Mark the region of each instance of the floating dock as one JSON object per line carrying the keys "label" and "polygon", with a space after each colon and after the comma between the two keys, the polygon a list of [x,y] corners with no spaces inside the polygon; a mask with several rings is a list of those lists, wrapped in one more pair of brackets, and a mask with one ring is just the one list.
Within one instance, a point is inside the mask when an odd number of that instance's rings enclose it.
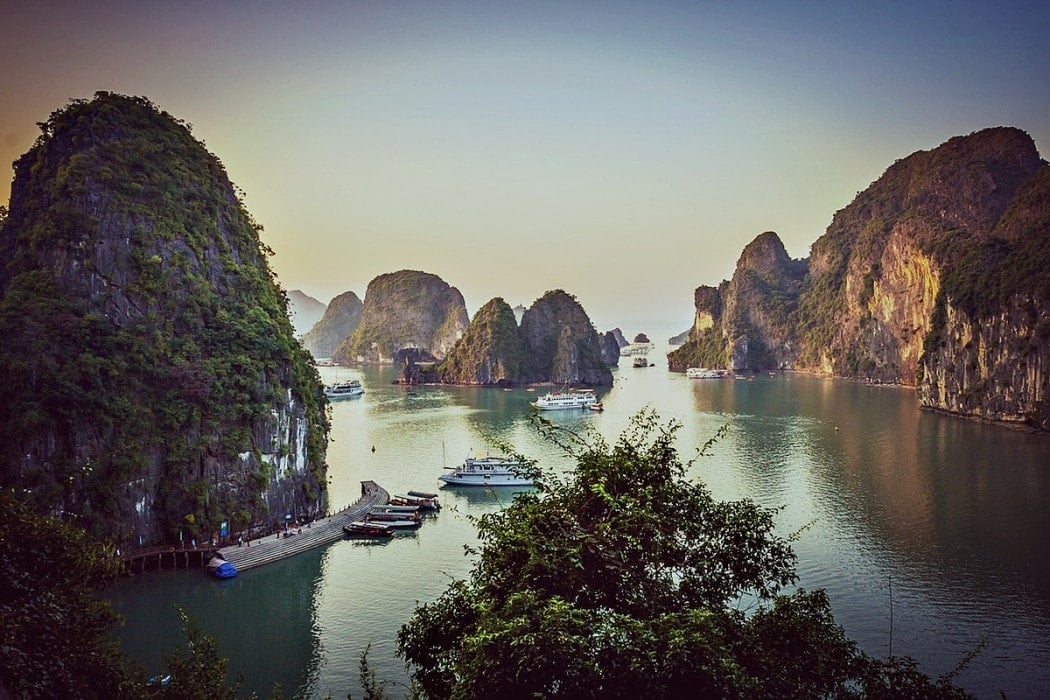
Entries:
{"label": "floating dock", "polygon": [[285,537],[283,531],[252,540],[247,544],[228,546],[217,551],[240,572],[268,564],[344,538],[343,526],[355,520],[362,520],[371,508],[389,503],[389,493],[373,481],[363,481],[362,486],[362,495],[360,499],[348,507],[325,518],[294,529],[295,536]]}

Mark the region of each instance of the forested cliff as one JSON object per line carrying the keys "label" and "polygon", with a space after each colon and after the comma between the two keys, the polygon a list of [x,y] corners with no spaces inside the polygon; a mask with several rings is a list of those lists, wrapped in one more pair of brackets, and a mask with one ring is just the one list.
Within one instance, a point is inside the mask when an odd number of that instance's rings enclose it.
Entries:
{"label": "forested cliff", "polygon": [[612,375],[603,353],[603,338],[597,333],[579,302],[563,290],[554,290],[546,293],[524,312],[519,327],[514,310],[501,298],[492,299],[479,309],[464,335],[452,348],[443,362],[429,368],[417,367],[410,362],[402,372],[402,381],[492,386],[509,386],[548,382],[594,386],[612,385]]}
{"label": "forested cliff", "polygon": [[10,210],[0,227],[0,433],[0,481],[39,509],[56,513],[119,543],[149,543],[207,537],[225,519],[233,530],[288,512],[305,512],[323,507],[327,434],[323,392],[308,355],[297,343],[287,313],[287,299],[271,273],[256,225],[237,196],[219,160],[192,136],[187,126],[144,99],[99,92],[92,101],[76,101],[49,116],[35,145],[16,162]]}
{"label": "forested cliff", "polygon": [[334,298],[325,309],[323,315],[302,338],[302,344],[316,358],[329,358],[339,345],[353,334],[361,320],[363,304],[354,292],[348,291]]}
{"label": "forested cliff", "polygon": [[359,322],[351,336],[340,343],[332,353],[332,360],[340,364],[359,363],[392,363],[398,351],[410,348],[419,349],[438,359],[442,359],[466,330],[469,322],[463,295],[435,274],[412,270],[402,270],[375,277],[367,287]]}
{"label": "forested cliff", "polygon": [[765,233],[745,249],[732,279],[718,288],[700,287],[696,294],[696,320],[688,342],[668,357],[673,370],[695,365],[724,366],[739,370],[788,368],[916,386],[923,406],[970,416],[1049,429],[1050,296],[1050,167],[1041,159],[1031,138],[1019,129],[999,127],[953,138],[931,151],[920,151],[894,163],[878,180],[835,215],[825,234],[813,244],[809,260],[790,260],[775,233]]}

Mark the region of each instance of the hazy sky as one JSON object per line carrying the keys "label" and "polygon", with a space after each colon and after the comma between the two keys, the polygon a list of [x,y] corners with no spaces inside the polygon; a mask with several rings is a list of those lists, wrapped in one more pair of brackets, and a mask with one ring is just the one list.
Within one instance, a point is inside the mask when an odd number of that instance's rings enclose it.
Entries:
{"label": "hazy sky", "polygon": [[[688,328],[694,287],[728,278],[744,245],[766,229],[778,231],[792,257],[804,257],[838,211],[897,159],[983,127],[1013,124],[1031,133],[1044,157],[1050,147],[1050,3],[1046,2],[444,2],[25,2],[6,0],[0,4],[0,162],[9,163],[30,147],[38,132],[35,124],[71,98],[89,98],[97,89],[144,96],[194,126],[194,134],[221,158],[276,253],[272,263],[285,289],[299,288],[324,302],[349,289],[362,296],[370,279],[406,267],[434,273],[461,289],[471,313],[493,296],[528,305],[550,288],[574,293],[601,331],[619,324],[628,334]],[[9,199],[10,169],[0,183],[0,203]]]}

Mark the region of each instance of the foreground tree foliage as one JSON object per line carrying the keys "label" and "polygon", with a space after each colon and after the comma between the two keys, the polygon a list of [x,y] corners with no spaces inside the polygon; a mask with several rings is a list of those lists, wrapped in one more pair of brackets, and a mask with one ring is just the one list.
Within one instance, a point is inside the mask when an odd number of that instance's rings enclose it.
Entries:
{"label": "foreground tree foliage", "polygon": [[120,621],[108,604],[95,598],[95,592],[115,577],[119,568],[109,549],[79,529],[54,518],[40,517],[7,492],[0,492],[0,625],[0,696],[58,698],[132,696],[134,680],[127,670],[128,664],[108,632]]}
{"label": "foreground tree foliage", "polygon": [[576,450],[577,470],[569,481],[549,483],[542,492],[519,495],[507,509],[478,519],[480,550],[469,580],[453,582],[436,601],[420,606],[398,635],[399,652],[412,667],[414,680],[422,696],[437,698],[518,697],[967,697],[948,677],[933,681],[918,671],[911,659],[874,660],[861,653],[834,620],[824,591],[782,591],[796,580],[794,555],[788,540],[775,534],[774,511],[749,501],[717,502],[703,485],[686,480],[687,468],[672,445],[678,425],[661,426],[653,413],[642,413],[612,448],[600,440]]}
{"label": "foreground tree foliage", "polygon": [[226,688],[226,659],[222,657],[216,639],[204,634],[182,609],[178,611],[187,642],[185,650],[174,650],[167,657],[169,684],[148,683],[143,672],[124,655],[109,632],[121,622],[109,604],[96,596],[119,575],[120,565],[110,546],[100,543],[83,530],[56,518],[41,516],[6,491],[0,494],[0,591],[0,698],[198,698],[211,700],[237,697],[240,681]]}

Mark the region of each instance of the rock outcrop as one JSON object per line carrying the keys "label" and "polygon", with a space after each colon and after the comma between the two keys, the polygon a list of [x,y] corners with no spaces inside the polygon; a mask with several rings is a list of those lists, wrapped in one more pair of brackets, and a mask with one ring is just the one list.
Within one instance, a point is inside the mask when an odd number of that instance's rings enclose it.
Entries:
{"label": "rock outcrop", "polygon": [[785,368],[792,366],[794,359],[794,343],[788,321],[797,304],[802,281],[806,271],[805,261],[797,261],[790,258],[778,236],[772,231],[760,235],[745,248],[737,264],[733,278],[723,294],[722,325],[730,367],[736,369]]}
{"label": "rock outcrop", "polygon": [[668,345],[679,346],[685,343],[690,339],[691,328],[667,339]]}
{"label": "rock outcrop", "polygon": [[302,345],[316,358],[329,358],[340,344],[351,336],[360,323],[364,304],[354,292],[348,291],[334,298],[325,309],[324,314],[302,338]]}
{"label": "rock outcrop", "polygon": [[391,364],[397,351],[407,348],[418,348],[426,351],[439,360],[443,359],[468,328],[468,319],[465,303],[461,293],[435,275],[418,271],[404,270],[381,275],[370,282],[366,291],[360,323],[352,335],[338,346],[332,354],[332,360],[341,364],[359,363]]}
{"label": "rock outcrop", "polygon": [[0,225],[0,440],[0,487],[14,489],[39,509],[66,517],[121,546],[208,538],[225,520],[233,531],[287,512],[306,513],[324,508],[327,429],[321,385],[308,356],[295,339],[285,300],[263,255],[256,225],[238,198],[219,160],[194,139],[185,125],[142,98],[100,93],[91,101],[76,101],[50,115],[33,147],[16,162],[9,215]]}
{"label": "rock outcrop", "polygon": [[[618,328],[612,331],[608,331],[600,337],[601,345],[601,353],[603,360],[608,366],[613,367],[618,366],[619,362],[621,346],[617,337]],[[619,337],[622,338],[622,333]]]}
{"label": "rock outcrop", "polygon": [[326,310],[325,304],[299,290],[292,290],[287,293],[288,299],[289,313],[296,335],[301,336],[309,331],[323,316]]}
{"label": "rock outcrop", "polygon": [[814,243],[808,261],[790,261],[775,234],[764,234],[746,248],[732,279],[717,290],[705,286],[697,290],[697,319],[688,342],[668,357],[673,370],[699,364],[745,369],[794,368],[847,377],[917,386],[921,405],[957,414],[1046,428],[1050,323],[1050,171],[1029,136],[1016,128],[994,128],[951,139],[932,151],[921,151],[899,161],[835,217],[824,236]]}
{"label": "rock outcrop", "polygon": [[428,352],[419,348],[405,348],[396,353],[393,362],[399,369],[398,383],[406,385],[414,385],[437,382],[435,367],[435,358]]}
{"label": "rock outcrop", "polygon": [[438,381],[443,383],[494,386],[509,386],[521,382],[528,366],[528,354],[512,309],[502,298],[494,298],[479,309],[462,339],[458,342],[438,369]]}
{"label": "rock outcrop", "polygon": [[561,290],[548,291],[524,313],[521,324],[521,332],[528,351],[531,368],[531,381],[549,381],[561,384],[572,384],[594,386],[607,386],[612,384],[612,374],[602,357],[601,346],[598,335],[586,313],[575,298]]}

